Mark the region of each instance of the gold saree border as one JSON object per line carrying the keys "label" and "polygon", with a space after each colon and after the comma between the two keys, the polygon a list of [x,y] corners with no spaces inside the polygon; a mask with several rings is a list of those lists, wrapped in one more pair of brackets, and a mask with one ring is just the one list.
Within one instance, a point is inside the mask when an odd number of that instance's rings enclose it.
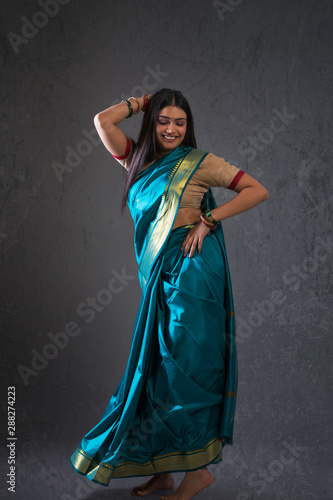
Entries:
{"label": "gold saree border", "polygon": [[161,199],[155,220],[151,224],[147,239],[146,250],[140,266],[140,270],[142,277],[143,284],[145,287],[150,268],[155,258],[158,254],[171,228],[177,212],[179,198],[197,163],[203,160],[207,153],[196,149],[194,149],[179,159],[169,176],[167,184]]}
{"label": "gold saree border", "polygon": [[128,461],[123,462],[114,467],[104,463],[96,461],[79,448],[75,452],[71,458],[71,463],[76,470],[90,479],[103,485],[107,486],[112,478],[119,478],[151,475],[169,472],[180,472],[188,470],[194,470],[213,463],[217,463],[222,460],[223,439],[216,437],[207,443],[205,447],[197,450],[185,452],[173,452],[155,456],[154,458],[147,462],[143,463]]}

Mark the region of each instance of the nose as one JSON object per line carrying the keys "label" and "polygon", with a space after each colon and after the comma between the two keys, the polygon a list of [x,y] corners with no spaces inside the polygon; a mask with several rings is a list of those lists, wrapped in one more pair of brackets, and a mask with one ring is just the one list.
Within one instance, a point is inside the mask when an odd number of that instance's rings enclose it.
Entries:
{"label": "nose", "polygon": [[175,126],[173,122],[169,122],[169,123],[166,129],[166,132],[171,133],[173,133],[175,130]]}

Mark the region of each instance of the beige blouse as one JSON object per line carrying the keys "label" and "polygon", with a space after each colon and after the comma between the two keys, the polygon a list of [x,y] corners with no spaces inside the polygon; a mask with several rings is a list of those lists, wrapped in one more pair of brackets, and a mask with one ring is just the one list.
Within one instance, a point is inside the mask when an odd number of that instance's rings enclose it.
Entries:
{"label": "beige blouse", "polygon": [[[188,182],[183,193],[180,203],[179,208],[200,208],[203,197],[210,187],[222,187],[230,189],[234,189],[240,179],[245,172],[227,162],[224,158],[217,157],[211,153],[208,153]],[[133,146],[132,141],[128,139],[127,149],[124,155],[120,157],[113,156],[126,170],[128,170],[133,154]],[[146,168],[145,166],[142,170]]]}

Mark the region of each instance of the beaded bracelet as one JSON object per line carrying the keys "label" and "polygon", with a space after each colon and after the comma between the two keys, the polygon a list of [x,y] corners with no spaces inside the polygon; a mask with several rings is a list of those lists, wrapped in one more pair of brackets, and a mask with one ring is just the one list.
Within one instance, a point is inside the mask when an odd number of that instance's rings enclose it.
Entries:
{"label": "beaded bracelet", "polygon": [[137,113],[139,113],[139,111],[142,111],[143,106],[143,104],[141,108],[140,103],[140,102],[137,98],[138,105],[138,109]]}

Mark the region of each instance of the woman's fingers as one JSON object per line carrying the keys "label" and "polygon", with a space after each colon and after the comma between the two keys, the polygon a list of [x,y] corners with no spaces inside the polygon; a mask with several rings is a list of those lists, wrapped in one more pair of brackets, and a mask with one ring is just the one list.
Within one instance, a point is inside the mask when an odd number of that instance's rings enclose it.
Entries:
{"label": "woman's fingers", "polygon": [[194,253],[197,243],[198,242],[194,239],[190,248],[189,257],[192,257]]}
{"label": "woman's fingers", "polygon": [[192,228],[186,236],[183,242],[181,247],[181,251],[185,250],[183,256],[189,255],[187,256],[192,257],[197,246],[199,254],[201,252],[202,244],[204,237],[209,233],[210,229],[206,227],[202,227],[199,222],[198,225]]}
{"label": "woman's fingers", "polygon": [[181,246],[181,250],[183,250],[185,246],[189,243],[193,235],[193,232],[194,228],[190,229],[183,241],[183,242]]}
{"label": "woman's fingers", "polygon": [[202,242],[204,237],[201,238],[201,237],[195,234],[186,239],[188,240],[186,241],[184,240],[182,247],[184,247],[180,250],[184,250],[184,256],[185,258],[188,253],[191,258],[194,253],[197,246],[198,246],[198,252],[200,253],[202,245]]}
{"label": "woman's fingers", "polygon": [[186,256],[190,250],[191,248],[192,243],[192,239],[189,239],[186,244],[184,248],[184,254],[182,255]]}
{"label": "woman's fingers", "polygon": [[181,252],[185,247],[189,238],[188,235],[187,235],[183,241],[181,247]]}

